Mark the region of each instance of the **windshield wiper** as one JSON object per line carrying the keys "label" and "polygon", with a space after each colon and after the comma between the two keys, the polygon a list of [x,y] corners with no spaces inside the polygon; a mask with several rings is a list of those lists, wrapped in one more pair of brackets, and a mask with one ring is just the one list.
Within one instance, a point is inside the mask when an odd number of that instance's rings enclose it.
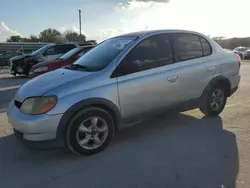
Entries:
{"label": "windshield wiper", "polygon": [[66,68],[75,69],[84,69],[88,71],[92,71],[96,70],[94,69],[93,68],[78,64],[71,64],[73,65],[66,66]]}

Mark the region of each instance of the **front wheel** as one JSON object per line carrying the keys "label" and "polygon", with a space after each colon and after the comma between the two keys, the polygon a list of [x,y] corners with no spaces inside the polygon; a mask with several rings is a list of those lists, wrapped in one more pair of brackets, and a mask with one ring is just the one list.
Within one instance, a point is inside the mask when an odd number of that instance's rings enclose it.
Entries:
{"label": "front wheel", "polygon": [[218,86],[209,90],[206,95],[204,99],[204,103],[202,107],[200,107],[201,112],[208,116],[218,116],[223,110],[226,104],[227,98],[227,96],[224,88],[219,86]]}
{"label": "front wheel", "polygon": [[112,118],[110,114],[104,110],[100,108],[95,107],[91,107],[83,110],[76,114],[72,119],[69,125],[67,132],[67,144],[68,148],[77,153],[85,155],[93,154],[98,152],[102,150],[107,146],[114,134],[114,123]]}

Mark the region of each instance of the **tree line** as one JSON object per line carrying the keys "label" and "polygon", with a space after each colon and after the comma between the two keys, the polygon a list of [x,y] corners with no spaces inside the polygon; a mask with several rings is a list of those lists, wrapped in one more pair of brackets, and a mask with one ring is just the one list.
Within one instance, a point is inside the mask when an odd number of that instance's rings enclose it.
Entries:
{"label": "tree line", "polygon": [[215,36],[217,37],[212,37],[212,39],[216,41],[222,48],[229,49],[235,49],[237,47],[241,46],[246,47],[250,47],[250,37],[242,38],[237,38],[237,37],[226,39],[225,37],[221,36]]}
{"label": "tree line", "polygon": [[233,49],[240,46],[249,47],[250,47],[250,37],[244,38],[235,38],[237,37],[228,39],[222,38],[219,39],[217,38],[214,39],[218,44],[224,48],[229,49]]}
{"label": "tree line", "polygon": [[[39,36],[31,35],[28,37],[22,37],[18,35],[12,36],[11,35],[8,39],[7,37],[7,42],[68,42],[73,41],[92,42],[95,44],[97,44],[96,40],[87,40],[85,35],[79,35],[78,33],[69,30],[62,33],[61,32],[57,30],[52,28],[48,28],[40,32]],[[250,47],[250,37],[248,38],[236,38],[226,39],[222,36],[216,36],[211,38],[214,40],[224,48],[231,49],[233,49],[239,46],[241,46]]]}
{"label": "tree line", "polygon": [[92,42],[95,44],[97,43],[96,40],[87,40],[85,35],[80,35],[77,33],[73,31],[66,31],[63,33],[57,30],[52,28],[48,28],[40,32],[39,36],[31,35],[28,37],[22,37],[18,35],[8,37],[6,41],[9,42],[64,42],[77,41],[88,42]]}

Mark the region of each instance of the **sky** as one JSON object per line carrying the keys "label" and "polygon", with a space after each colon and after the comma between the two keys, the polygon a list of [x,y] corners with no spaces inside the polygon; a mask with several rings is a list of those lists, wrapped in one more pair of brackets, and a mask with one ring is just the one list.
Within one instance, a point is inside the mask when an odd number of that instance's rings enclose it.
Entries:
{"label": "sky", "polygon": [[250,37],[250,27],[247,15],[250,5],[250,0],[157,0],[45,0],[41,1],[31,0],[1,0],[0,13],[0,42],[5,41],[8,36],[15,35],[20,35],[26,37],[30,35],[37,35],[43,30],[47,28],[55,28],[62,32],[69,30],[79,32],[78,10],[82,9],[82,32],[86,35],[88,39],[94,39],[100,41],[121,34],[136,31],[162,29],[185,29],[200,32],[206,35],[215,36],[223,36],[227,38],[234,37]]}

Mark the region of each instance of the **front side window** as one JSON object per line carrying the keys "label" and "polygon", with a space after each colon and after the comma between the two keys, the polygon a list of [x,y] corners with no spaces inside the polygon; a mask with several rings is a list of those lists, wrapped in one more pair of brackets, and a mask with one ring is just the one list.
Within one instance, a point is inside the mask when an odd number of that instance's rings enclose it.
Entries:
{"label": "front side window", "polygon": [[177,55],[179,61],[183,61],[191,59],[198,58],[203,56],[203,53],[201,43],[199,38],[197,35],[189,34],[174,34],[175,47]]}
{"label": "front side window", "polygon": [[38,56],[44,53],[47,49],[51,47],[51,45],[46,45],[33,52],[32,53],[31,55],[36,56]]}
{"label": "front side window", "polygon": [[53,46],[49,48],[42,54],[46,56],[47,55],[52,55],[57,54],[56,50],[57,52],[56,47],[58,46]]}
{"label": "front side window", "polygon": [[130,74],[133,73],[145,70],[159,67],[174,63],[173,62],[172,51],[170,41],[167,35],[163,34],[165,35],[160,35],[151,37],[147,39],[146,39],[140,43],[133,49],[129,52],[129,54],[125,57],[120,66],[120,71],[122,75]]}
{"label": "front side window", "polygon": [[101,69],[107,66],[125,47],[133,42],[137,37],[119,37],[115,38],[109,39],[101,43],[89,51],[74,63],[74,65],[79,65],[87,67],[94,69]]}

